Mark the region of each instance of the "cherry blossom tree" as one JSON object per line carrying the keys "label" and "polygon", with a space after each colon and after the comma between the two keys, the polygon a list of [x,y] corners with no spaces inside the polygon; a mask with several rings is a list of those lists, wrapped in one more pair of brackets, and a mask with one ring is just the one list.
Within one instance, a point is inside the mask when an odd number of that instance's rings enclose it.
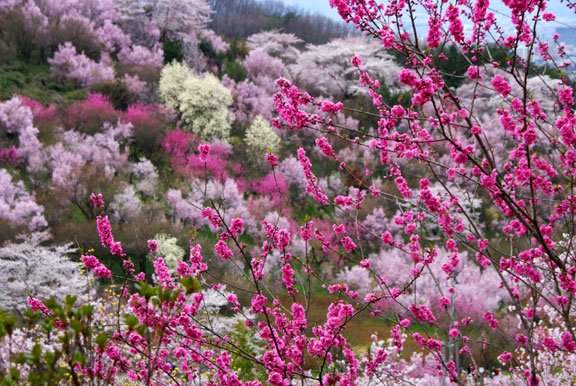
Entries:
{"label": "cherry blossom tree", "polygon": [[404,87],[398,80],[401,68],[380,42],[363,37],[355,37],[351,38],[341,39],[332,41],[323,45],[306,47],[306,51],[301,53],[296,63],[292,64],[289,68],[295,82],[311,92],[317,93],[321,95],[329,95],[349,97],[359,94],[368,94],[367,90],[358,82],[357,71],[350,65],[349,58],[356,55],[364,60],[363,68],[376,80],[383,80],[382,84],[392,90],[399,91]]}
{"label": "cherry blossom tree", "polygon": [[225,74],[222,79],[222,84],[229,89],[234,100],[230,109],[237,121],[242,124],[246,124],[252,121],[255,117],[259,115],[271,120],[273,117],[274,106],[273,102],[270,98],[270,93],[264,88],[248,80],[237,83]]}
{"label": "cherry blossom tree", "polygon": [[114,79],[114,72],[110,58],[103,58],[102,62],[96,62],[87,57],[84,53],[78,53],[76,49],[72,44],[67,42],[63,45],[61,45],[54,55],[49,61],[53,74],[58,79],[69,79],[81,86],[89,86],[95,83],[103,81],[110,81]]}
{"label": "cherry blossom tree", "polygon": [[209,4],[204,0],[153,0],[147,1],[127,0],[115,1],[115,7],[121,15],[120,23],[125,25],[137,43],[150,47],[150,43],[163,42],[167,40],[177,41],[181,46],[186,62],[193,68],[202,67],[202,58],[198,48],[199,41],[198,37],[205,29],[210,20],[211,10]]}
{"label": "cherry blossom tree", "polygon": [[44,228],[47,224],[43,214],[45,209],[35,201],[34,196],[28,193],[22,181],[14,182],[12,176],[4,169],[0,169],[0,218],[15,226],[26,226],[31,230],[38,230]]}
{"label": "cherry blossom tree", "polygon": [[42,145],[38,138],[39,130],[34,126],[32,110],[27,106],[25,106],[21,98],[15,97],[7,101],[0,104],[0,122],[3,126],[3,130],[6,134],[10,135],[14,134],[18,136],[18,153],[19,157],[28,162],[30,167],[37,167],[41,162],[40,152]]}
{"label": "cherry blossom tree", "polygon": [[2,274],[3,278],[0,285],[4,295],[0,303],[0,307],[4,310],[23,310],[26,306],[26,296],[39,297],[45,299],[55,298],[62,301],[66,295],[72,294],[79,295],[86,295],[88,288],[88,280],[87,276],[81,276],[77,268],[77,264],[70,260],[70,254],[75,251],[70,245],[52,246],[46,246],[45,242],[51,238],[47,232],[36,232],[24,237],[18,242],[8,242],[0,248],[0,258],[3,267]]}
{"label": "cherry blossom tree", "polygon": [[289,61],[293,61],[298,57],[299,51],[297,46],[304,42],[293,34],[285,33],[275,30],[252,34],[247,40],[248,45],[252,51],[260,50],[273,57],[277,57],[283,60]]}

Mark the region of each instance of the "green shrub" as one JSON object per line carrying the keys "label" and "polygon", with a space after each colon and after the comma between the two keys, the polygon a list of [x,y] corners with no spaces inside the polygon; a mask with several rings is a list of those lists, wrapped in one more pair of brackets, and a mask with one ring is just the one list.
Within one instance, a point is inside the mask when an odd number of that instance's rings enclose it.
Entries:
{"label": "green shrub", "polygon": [[134,102],[134,95],[130,92],[125,84],[121,81],[117,79],[113,82],[100,82],[96,84],[91,87],[91,91],[102,94],[107,97],[109,101],[113,104],[114,108],[118,110],[125,110],[130,104]]}
{"label": "green shrub", "polygon": [[237,82],[241,82],[246,79],[247,75],[247,70],[241,64],[236,61],[230,61],[232,62],[227,62],[224,68],[223,73],[232,79]]}
{"label": "green shrub", "polygon": [[164,63],[167,64],[176,61],[181,62],[184,56],[179,42],[174,40],[166,39],[163,41],[164,59]]}

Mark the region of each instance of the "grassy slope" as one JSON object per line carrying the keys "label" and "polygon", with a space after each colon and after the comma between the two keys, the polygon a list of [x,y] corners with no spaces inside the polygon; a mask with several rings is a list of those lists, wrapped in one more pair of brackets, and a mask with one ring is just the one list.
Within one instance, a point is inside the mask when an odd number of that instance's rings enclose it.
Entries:
{"label": "grassy slope", "polygon": [[41,64],[31,64],[19,59],[11,59],[4,63],[0,63],[0,99],[5,100],[10,98],[15,95],[22,95],[36,100],[46,105],[59,102],[68,103],[86,98],[86,90],[76,87],[73,83],[69,82],[64,83],[53,80],[50,73],[50,68],[47,63]]}

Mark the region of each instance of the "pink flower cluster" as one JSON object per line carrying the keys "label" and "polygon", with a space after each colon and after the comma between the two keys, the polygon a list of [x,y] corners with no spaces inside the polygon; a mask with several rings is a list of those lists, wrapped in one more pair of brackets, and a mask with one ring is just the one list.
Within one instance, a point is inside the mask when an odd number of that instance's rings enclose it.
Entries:
{"label": "pink flower cluster", "polygon": [[93,271],[96,276],[100,278],[104,277],[111,278],[111,271],[104,266],[95,256],[91,255],[82,255],[82,261],[87,268]]}

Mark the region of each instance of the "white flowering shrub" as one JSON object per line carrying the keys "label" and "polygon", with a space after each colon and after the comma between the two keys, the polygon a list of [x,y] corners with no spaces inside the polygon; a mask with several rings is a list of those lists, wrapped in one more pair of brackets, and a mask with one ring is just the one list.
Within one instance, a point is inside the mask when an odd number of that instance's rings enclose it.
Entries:
{"label": "white flowering shrub", "polygon": [[219,80],[213,75],[210,74],[201,79],[191,76],[187,79],[182,86],[182,92],[179,96],[181,118],[184,126],[205,140],[218,139],[224,140],[228,139],[231,127],[228,109],[233,103],[233,99],[229,90],[223,86]]}
{"label": "white flowering shrub", "polygon": [[[167,268],[171,271],[175,271],[178,264],[178,262],[182,260],[185,254],[185,250],[179,246],[177,238],[171,236],[163,233],[157,234],[154,238],[158,243],[158,249],[155,254],[157,256],[163,258]],[[154,259],[154,255],[149,255],[149,257],[152,261]]]}
{"label": "white flowering shrub", "polygon": [[247,130],[244,139],[247,146],[250,157],[256,160],[260,159],[264,160],[264,154],[269,151],[272,153],[276,153],[280,148],[281,140],[280,136],[275,132],[274,128],[270,125],[266,119],[261,116],[257,116]]}
{"label": "white flowering shrub", "polygon": [[184,64],[174,62],[163,68],[159,85],[159,94],[162,101],[180,114],[183,128],[191,131],[203,139],[208,140],[216,139],[227,140],[229,136],[231,125],[231,119],[227,109],[233,104],[232,94],[214,75],[208,74],[202,78],[198,78],[191,73],[189,68]]}
{"label": "white flowering shrub", "polygon": [[179,109],[179,96],[182,91],[182,86],[185,80],[192,76],[189,68],[186,64],[174,61],[163,68],[161,72],[158,90],[159,90],[159,95],[163,103],[171,107],[178,112]]}
{"label": "white flowering shrub", "polygon": [[0,248],[0,263],[3,267],[0,271],[0,309],[7,310],[26,308],[26,296],[37,297],[44,299],[55,298],[62,301],[67,294],[73,294],[77,296],[86,293],[87,286],[87,278],[80,275],[80,271],[77,265],[69,259],[68,255],[75,251],[70,244],[58,246],[45,246],[44,244],[50,237],[47,232],[36,232],[22,238],[18,243],[8,242]]}

